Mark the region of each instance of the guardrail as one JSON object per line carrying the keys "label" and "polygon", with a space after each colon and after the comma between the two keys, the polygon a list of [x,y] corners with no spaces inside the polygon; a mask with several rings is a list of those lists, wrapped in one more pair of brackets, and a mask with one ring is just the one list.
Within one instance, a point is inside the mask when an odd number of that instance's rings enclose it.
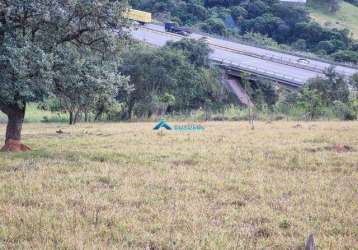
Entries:
{"label": "guardrail", "polygon": [[277,57],[273,55],[259,54],[241,50],[237,49],[230,48],[225,46],[218,45],[211,43],[209,43],[209,45],[223,49],[231,52],[248,56],[257,58],[263,60],[286,65],[311,71],[318,73],[323,73],[324,71],[322,68],[311,64],[310,66],[301,64],[296,61],[291,59],[287,60],[282,57]]}
{"label": "guardrail", "polygon": [[[298,88],[304,85],[307,79],[302,79],[288,75],[266,70],[262,68],[257,67],[243,63],[239,63],[224,59],[218,57],[210,56],[210,59],[218,64],[226,67],[226,69],[230,69],[233,71],[238,71],[237,69],[248,72],[281,82],[292,87]],[[303,68],[303,69],[318,73],[322,73],[322,70],[312,67],[305,67],[305,65],[296,65],[298,64],[291,61],[286,61],[281,58],[278,58],[272,55],[261,55],[253,54],[249,52],[230,48],[224,46],[216,45],[212,45],[226,50],[234,53],[238,53],[268,61],[274,62],[297,68]],[[163,34],[170,35],[175,37],[182,38],[182,36],[175,34],[165,32],[149,28],[145,28],[151,31]]]}
{"label": "guardrail", "polygon": [[283,74],[267,71],[254,66],[248,65],[244,63],[234,63],[231,61],[220,58],[216,58],[214,57],[210,59],[212,60],[218,64],[225,67],[227,69],[237,70],[237,69],[258,75],[264,76],[264,77],[279,81],[285,84],[295,88],[302,87],[305,83],[305,81],[301,79],[293,77]]}
{"label": "guardrail", "polygon": [[273,52],[280,53],[307,59],[312,60],[318,61],[324,63],[330,64],[334,66],[338,66],[347,67],[358,70],[358,65],[356,64],[351,63],[337,62],[332,59],[319,57],[319,56],[314,54],[305,52],[297,51],[291,51],[278,48],[267,47],[256,42],[250,42],[244,39],[224,37],[213,34],[209,34],[197,29],[193,29],[194,32],[200,35],[208,37],[212,37],[218,39],[219,39],[230,42],[237,43],[245,45],[252,47],[256,47],[256,48],[268,50]]}
{"label": "guardrail", "polygon": [[[264,60],[273,62],[285,65],[303,69],[318,73],[323,74],[326,68],[323,67],[316,64],[312,64],[311,61],[309,65],[305,65],[298,62],[292,58],[285,58],[282,56],[276,56],[272,54],[260,54],[229,47],[217,44],[211,43],[207,43],[212,46],[230,51],[234,53],[240,54],[261,59]],[[327,62],[323,60],[314,59],[308,58],[311,60],[315,60],[321,62],[330,64],[335,67],[340,66],[348,67],[352,69],[358,69],[357,67],[353,67],[348,65],[333,64],[332,62]],[[177,34],[169,33],[148,27],[144,27],[144,28],[155,32],[167,34],[181,38],[184,37]],[[350,74],[343,70],[337,70],[337,72],[345,76],[350,76]],[[258,48],[272,51],[277,52],[271,49],[267,48],[262,48],[257,46],[249,45],[242,43],[245,45]],[[295,56],[299,57],[300,56],[289,53],[283,52],[278,52],[280,53],[286,54],[291,56]],[[221,38],[218,38],[224,41],[235,42],[235,41],[226,40]],[[216,38],[215,36],[210,35],[211,37]],[[199,35],[203,35],[200,32]]]}
{"label": "guardrail", "polygon": [[[228,67],[231,67],[231,70],[236,71],[238,69],[268,78],[269,78],[273,80],[277,80],[290,86],[295,88],[300,87],[304,84],[304,80],[286,75],[273,72],[262,69],[259,68],[254,66],[248,65],[244,63],[237,63],[221,58],[210,56],[210,59],[218,64],[225,66],[228,70]],[[171,35],[179,37],[181,38],[182,36],[174,34]],[[164,32],[153,30],[160,33],[164,33]],[[230,50],[229,47],[228,50]]]}

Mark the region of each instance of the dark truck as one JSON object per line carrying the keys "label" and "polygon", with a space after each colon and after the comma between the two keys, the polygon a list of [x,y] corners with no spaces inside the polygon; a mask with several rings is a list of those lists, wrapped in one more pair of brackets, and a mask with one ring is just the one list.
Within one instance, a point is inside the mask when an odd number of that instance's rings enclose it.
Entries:
{"label": "dark truck", "polygon": [[184,36],[188,36],[192,33],[189,29],[185,29],[187,28],[177,26],[175,23],[171,22],[167,22],[166,24],[165,22],[165,31],[177,34]]}

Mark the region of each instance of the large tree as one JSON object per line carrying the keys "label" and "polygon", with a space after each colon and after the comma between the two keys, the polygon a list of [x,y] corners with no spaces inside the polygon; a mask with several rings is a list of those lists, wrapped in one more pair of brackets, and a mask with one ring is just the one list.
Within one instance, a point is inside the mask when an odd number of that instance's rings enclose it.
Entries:
{"label": "large tree", "polygon": [[123,22],[122,13],[125,7],[125,1],[113,0],[65,0],[61,1],[51,0],[0,0],[0,108],[8,117],[8,123],[5,142],[14,141],[20,143],[22,126],[24,119],[27,102],[42,100],[60,86],[60,82],[55,80],[56,76],[55,70],[64,66],[56,64],[55,52],[68,44],[79,47],[90,47],[102,53],[112,48],[113,37],[115,33],[120,33]]}

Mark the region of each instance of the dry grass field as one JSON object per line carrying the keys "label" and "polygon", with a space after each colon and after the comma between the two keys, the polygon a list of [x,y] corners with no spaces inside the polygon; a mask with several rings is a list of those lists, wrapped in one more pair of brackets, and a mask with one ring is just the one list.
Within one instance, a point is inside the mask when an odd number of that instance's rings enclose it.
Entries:
{"label": "dry grass field", "polygon": [[319,23],[323,26],[328,28],[349,29],[354,39],[358,39],[358,7],[346,2],[342,1],[340,3],[340,9],[335,13],[330,13],[323,11],[321,6],[317,6],[310,11],[312,19]]}
{"label": "dry grass field", "polygon": [[[25,124],[24,141],[35,150],[29,153],[11,154],[0,153],[0,249],[164,249],[302,249],[309,233],[314,233],[318,249],[358,249],[358,122],[331,122],[301,123],[301,127],[291,122],[256,123],[256,130],[250,130],[247,123],[231,122],[211,122],[202,124],[207,128],[202,132],[153,132],[153,123],[82,124],[74,127],[46,124]],[[63,129],[63,134],[56,134],[57,129]],[[5,128],[0,125],[1,136]],[[345,148],[335,144],[344,144]]]}

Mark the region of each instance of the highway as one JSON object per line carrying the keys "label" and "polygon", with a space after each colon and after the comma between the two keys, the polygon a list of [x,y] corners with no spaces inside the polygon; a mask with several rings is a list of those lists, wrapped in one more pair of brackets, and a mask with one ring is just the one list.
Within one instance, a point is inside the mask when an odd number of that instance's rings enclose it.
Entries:
{"label": "highway", "polygon": [[[292,86],[300,87],[310,79],[319,76],[323,76],[322,72],[332,64],[318,60],[306,59],[293,55],[284,53],[242,44],[199,34],[193,33],[188,37],[195,39],[205,38],[213,52],[211,53],[210,58],[216,62],[224,65],[231,69],[243,70],[279,81],[286,83],[292,83]],[[152,24],[148,24],[131,30],[131,35],[136,40],[142,41],[148,44],[159,47],[164,46],[169,41],[177,41],[185,37],[176,34],[165,32],[163,26]],[[335,69],[339,73],[348,77],[358,72],[358,69],[346,66],[336,65]]]}

